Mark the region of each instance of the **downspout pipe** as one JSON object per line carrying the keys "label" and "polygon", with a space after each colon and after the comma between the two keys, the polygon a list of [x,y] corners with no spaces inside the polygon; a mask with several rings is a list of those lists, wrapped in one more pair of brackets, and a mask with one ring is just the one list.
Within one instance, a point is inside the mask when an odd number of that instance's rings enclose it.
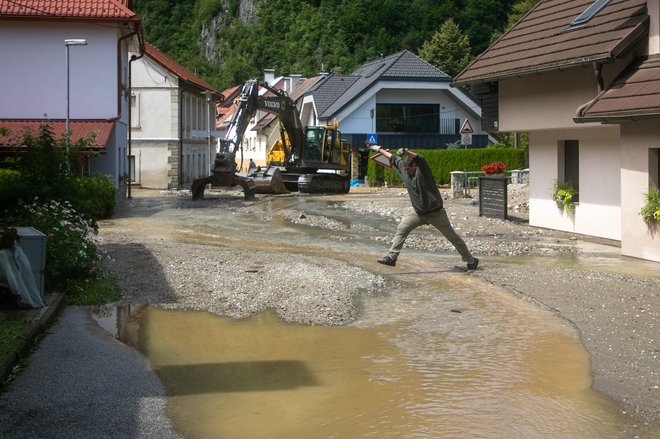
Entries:
{"label": "downspout pipe", "polygon": [[594,98],[583,104],[579,106],[573,119],[577,123],[584,123],[582,119],[584,116],[584,111],[593,104],[604,89],[604,82],[602,74],[603,63],[599,62],[594,62],[593,64],[595,77],[597,84],[597,94]]}
{"label": "downspout pipe", "polygon": [[[131,162],[130,158],[132,155],[132,108],[129,101],[128,110],[128,141],[127,164],[127,198],[132,198],[131,190],[132,186],[131,177]],[[128,95],[130,100],[132,94],[132,63],[137,60],[144,56],[144,52],[142,52],[137,56],[132,54],[128,67]]]}
{"label": "downspout pipe", "polygon": [[599,62],[594,62],[593,64],[595,76],[598,88],[598,93],[602,92],[604,89],[604,82],[602,74],[603,63]]}

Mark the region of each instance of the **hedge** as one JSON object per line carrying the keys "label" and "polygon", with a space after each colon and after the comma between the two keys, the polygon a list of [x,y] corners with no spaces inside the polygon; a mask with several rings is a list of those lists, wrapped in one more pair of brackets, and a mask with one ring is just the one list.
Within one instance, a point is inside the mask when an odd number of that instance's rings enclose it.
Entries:
{"label": "hedge", "polygon": [[[427,161],[432,170],[436,181],[438,185],[449,184],[452,171],[463,171],[467,172],[480,171],[482,166],[494,162],[504,162],[507,170],[520,169],[526,168],[525,151],[521,149],[503,148],[476,148],[474,149],[452,150],[414,150],[412,151],[423,156]],[[369,160],[367,175],[368,185],[373,186],[386,184],[401,185],[401,179],[394,171]]]}
{"label": "hedge", "polygon": [[14,205],[19,194],[24,193],[26,188],[20,172],[13,170],[0,168],[0,205],[3,209]]}

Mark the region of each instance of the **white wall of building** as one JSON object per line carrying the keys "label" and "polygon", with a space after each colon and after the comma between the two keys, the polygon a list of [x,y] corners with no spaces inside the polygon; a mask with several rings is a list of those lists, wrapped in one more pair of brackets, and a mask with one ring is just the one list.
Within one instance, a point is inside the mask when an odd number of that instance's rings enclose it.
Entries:
{"label": "white wall of building", "polygon": [[178,125],[177,121],[178,108],[172,108],[178,101],[172,99],[172,95],[177,93],[178,87],[178,79],[146,56],[132,63],[132,91],[134,102],[131,115],[133,128],[132,135],[133,139],[164,140],[178,140]]}
{"label": "white wall of building", "polygon": [[213,140],[210,145],[208,139],[204,134],[208,132],[210,120],[214,120],[215,114],[214,104],[209,105],[204,94],[196,89],[182,88],[178,77],[147,56],[133,62],[132,73],[133,114],[131,116],[133,126],[132,135],[132,154],[135,158],[135,182],[146,188],[168,188],[189,187],[193,180],[210,175],[217,145]]}
{"label": "white wall of building", "polygon": [[[363,99],[358,99],[341,112],[339,117],[341,131],[346,134],[376,132],[377,104],[387,104],[424,103],[440,105],[440,119],[458,119],[462,120],[468,119],[476,133],[480,133],[480,122],[465,109],[466,105],[480,115],[480,110],[477,105],[455,90],[445,87],[438,88],[438,83],[427,83],[428,88],[423,88],[418,84],[413,85],[405,82],[383,82],[378,85],[375,94],[365,95]],[[373,109],[373,118],[371,117]]]}
{"label": "white wall of building", "polygon": [[[620,189],[621,185],[619,143],[619,125],[606,125],[592,128],[530,132],[529,162],[530,166],[530,225],[566,231],[616,240],[621,240],[621,203]],[[571,215],[559,209],[551,198],[552,183],[559,177],[559,143],[564,140],[577,140],[579,144],[579,175],[580,185],[579,202],[576,206],[575,214]]]}
{"label": "white wall of building", "polygon": [[[503,132],[523,132],[546,129],[569,129],[577,127],[573,119],[579,106],[591,101],[598,93],[598,85],[595,78],[594,68],[591,66],[575,68],[564,71],[527,76],[499,81],[499,130]],[[620,72],[629,60],[605,65],[602,72],[605,86],[613,80]]]}
{"label": "white wall of building", "polygon": [[145,188],[162,189],[172,188],[178,186],[178,176],[170,175],[178,162],[172,163],[172,155],[177,156],[179,147],[178,120],[178,78],[146,56],[133,62],[131,67],[132,97],[132,107],[131,111],[132,127],[131,138],[132,142],[131,153],[135,161],[134,182]]}
{"label": "white wall of building", "polygon": [[[91,119],[116,120],[114,131],[104,151],[90,162],[91,171],[112,175],[117,186],[127,171],[126,149],[128,102],[120,87],[126,87],[128,82],[128,56],[125,43],[121,44],[118,54],[118,41],[121,36],[120,27],[128,25],[105,23],[100,25],[65,20],[48,22],[13,21],[3,22],[0,28],[0,58],[3,62],[0,72],[2,95],[0,102],[0,118],[48,120],[56,119],[63,120],[67,118],[67,76],[69,80],[69,119]],[[67,70],[66,58],[67,50],[64,43],[65,39],[87,39],[87,46],[69,46],[69,65]]]}
{"label": "white wall of building", "polygon": [[592,68],[578,68],[569,71],[522,77],[499,82],[499,130],[505,132],[523,132],[544,129],[553,129],[560,128],[567,129],[574,128],[576,124],[573,120],[576,110],[579,106],[591,100],[597,93],[597,86]]}
{"label": "white wall of building", "polygon": [[2,98],[0,102],[0,117],[12,118],[40,119],[45,118],[66,119],[66,56],[64,39],[85,38],[88,42],[88,46],[73,46],[69,48],[70,118],[108,119],[117,116],[117,46],[118,32],[116,27],[74,23],[69,21],[65,23],[51,23],[42,21],[37,24],[26,22],[3,22],[0,28],[0,58],[3,62],[3,67],[0,71],[0,83],[2,87]]}
{"label": "white wall of building", "polygon": [[660,230],[653,231],[643,221],[639,213],[644,203],[644,195],[649,189],[649,148],[660,148],[660,140],[658,136],[658,120],[652,120],[621,124],[621,136],[622,150],[621,154],[622,174],[621,198],[623,231],[621,252],[624,255],[653,260],[660,261]]}
{"label": "white wall of building", "polygon": [[189,187],[195,179],[210,176],[208,149],[207,144],[198,143],[194,144],[188,143],[184,145],[184,152],[182,156],[182,170],[183,174],[182,181],[183,187]]}

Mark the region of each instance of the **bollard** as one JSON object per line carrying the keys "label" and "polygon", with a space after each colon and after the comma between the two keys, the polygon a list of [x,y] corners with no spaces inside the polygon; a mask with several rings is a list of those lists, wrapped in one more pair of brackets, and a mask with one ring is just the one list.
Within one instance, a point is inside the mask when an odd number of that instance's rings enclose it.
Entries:
{"label": "bollard", "polygon": [[451,174],[451,190],[452,198],[457,198],[464,197],[466,192],[466,173],[459,171],[453,171],[449,174]]}

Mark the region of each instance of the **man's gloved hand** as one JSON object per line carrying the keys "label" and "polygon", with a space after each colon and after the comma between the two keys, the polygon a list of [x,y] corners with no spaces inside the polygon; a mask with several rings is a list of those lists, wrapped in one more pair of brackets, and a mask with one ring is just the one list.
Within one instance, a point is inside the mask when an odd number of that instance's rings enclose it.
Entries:
{"label": "man's gloved hand", "polygon": [[375,152],[380,152],[378,151],[382,148],[378,145],[371,145],[370,144],[369,149]]}
{"label": "man's gloved hand", "polygon": [[397,151],[397,155],[405,155],[403,154],[407,153],[408,149],[406,148],[399,148]]}

